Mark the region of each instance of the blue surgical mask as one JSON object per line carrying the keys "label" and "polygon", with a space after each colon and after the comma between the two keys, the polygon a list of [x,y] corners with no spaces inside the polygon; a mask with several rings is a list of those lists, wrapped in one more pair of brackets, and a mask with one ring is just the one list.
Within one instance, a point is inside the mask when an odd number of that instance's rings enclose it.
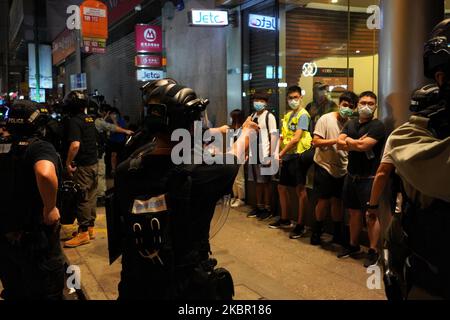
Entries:
{"label": "blue surgical mask", "polygon": [[264,110],[266,108],[267,104],[264,102],[254,102],[253,105],[254,109],[258,112]]}

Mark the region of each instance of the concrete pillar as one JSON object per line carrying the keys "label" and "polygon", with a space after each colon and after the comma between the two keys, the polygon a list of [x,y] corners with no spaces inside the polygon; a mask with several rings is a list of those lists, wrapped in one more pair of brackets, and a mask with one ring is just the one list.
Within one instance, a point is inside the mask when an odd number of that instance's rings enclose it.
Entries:
{"label": "concrete pillar", "polygon": [[380,102],[379,117],[384,121],[388,129],[392,130],[407,121],[410,115],[409,109],[411,93],[415,89],[429,82],[424,76],[422,58],[424,44],[434,26],[444,18],[444,0],[381,0],[381,10],[382,28],[380,33],[379,54],[380,58],[379,67],[379,90]]}
{"label": "concrete pillar", "polygon": [[227,123],[227,68],[226,45],[226,27],[191,27],[188,23],[188,11],[192,9],[199,9],[210,10],[215,9],[215,0],[185,0],[185,9],[181,11],[175,11],[170,14],[166,11],[162,18],[162,25],[164,32],[164,40],[167,56],[167,76],[175,79],[183,85],[193,88],[198,96],[211,99],[207,110],[209,118],[214,126],[219,126]]}

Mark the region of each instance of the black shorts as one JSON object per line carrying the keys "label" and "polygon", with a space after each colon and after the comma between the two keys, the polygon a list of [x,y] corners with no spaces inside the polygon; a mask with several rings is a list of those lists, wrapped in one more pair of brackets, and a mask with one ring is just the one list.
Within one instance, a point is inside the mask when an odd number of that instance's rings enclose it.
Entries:
{"label": "black shorts", "polygon": [[314,191],[317,195],[319,199],[326,199],[335,198],[342,199],[342,194],[343,186],[345,177],[337,178],[334,177],[326,170],[317,164],[315,164],[314,171]]}
{"label": "black shorts", "polygon": [[343,199],[344,207],[351,209],[365,211],[367,203],[370,199],[371,192],[374,179],[372,178],[352,178],[351,176],[347,175],[344,182],[343,193]]}
{"label": "black shorts", "polygon": [[301,164],[301,156],[297,154],[292,156],[289,160],[283,160],[282,165],[280,169],[279,185],[291,187],[296,187],[299,185],[305,185],[306,181],[307,168],[305,172],[304,167]]}
{"label": "black shorts", "polygon": [[111,141],[110,140],[109,145],[110,152],[119,153],[122,151],[125,145],[125,142],[115,142]]}

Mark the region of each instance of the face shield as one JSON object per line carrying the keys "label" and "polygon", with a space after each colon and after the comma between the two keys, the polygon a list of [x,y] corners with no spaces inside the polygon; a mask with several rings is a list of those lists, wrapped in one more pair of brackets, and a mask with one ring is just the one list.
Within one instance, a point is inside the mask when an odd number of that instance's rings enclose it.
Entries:
{"label": "face shield", "polygon": [[209,238],[212,239],[217,235],[224,225],[227,220],[231,206],[231,196],[232,195],[228,194],[219,199],[219,200],[216,205],[214,214],[210,224],[210,234]]}

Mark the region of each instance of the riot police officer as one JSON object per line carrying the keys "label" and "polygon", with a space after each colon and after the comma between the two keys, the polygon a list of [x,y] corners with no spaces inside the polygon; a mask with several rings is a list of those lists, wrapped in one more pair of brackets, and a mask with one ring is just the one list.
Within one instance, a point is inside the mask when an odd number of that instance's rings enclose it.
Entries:
{"label": "riot police officer", "polygon": [[[403,202],[401,215],[395,215],[388,231],[387,246],[389,250],[386,283],[388,298],[398,298],[400,291],[406,299],[450,299],[450,258],[448,253],[450,226],[450,79],[450,18],[437,25],[425,46],[424,57],[424,65],[425,75],[436,82],[439,88],[438,103],[433,103],[415,113],[408,122],[394,131],[387,141],[382,162],[393,165],[401,180]],[[377,214],[378,203],[373,202],[379,197],[372,197],[369,206],[369,215]],[[437,90],[431,90],[427,101],[435,101],[433,95]],[[397,281],[401,283],[399,290],[394,289]]]}
{"label": "riot police officer", "polygon": [[3,294],[3,298],[12,300],[33,299],[49,299],[53,300],[62,299],[64,284],[64,262],[59,241],[59,212],[56,206],[60,161],[54,148],[50,143],[41,140],[40,133],[45,123],[47,115],[44,108],[37,108],[35,103],[22,100],[14,103],[9,113],[6,126],[8,131],[11,135],[0,156],[0,180],[4,186],[0,194],[0,278],[5,290]]}
{"label": "riot police officer", "polygon": [[95,238],[94,228],[96,216],[96,199],[98,180],[97,181],[98,171],[97,134],[94,119],[91,115],[87,114],[91,105],[85,95],[80,92],[73,91],[65,98],[65,104],[72,114],[68,122],[68,141],[69,147],[65,161],[65,167],[68,174],[73,177],[75,183],[79,184],[83,192],[83,196],[78,203],[77,208],[77,219],[79,226],[79,232],[75,235],[73,239],[66,241],[64,245],[71,248],[86,244]]}
{"label": "riot police officer", "polygon": [[[192,130],[195,121],[200,120],[209,101],[198,98],[192,89],[179,85],[171,79],[164,79],[150,83],[143,87],[145,115],[142,127],[127,145],[129,158],[120,164],[116,172],[115,184],[114,211],[117,223],[123,222],[119,237],[109,236],[111,242],[118,244],[122,241],[122,269],[119,287],[119,299],[217,299],[231,298],[233,289],[231,277],[227,271],[214,269],[215,261],[210,259],[209,230],[217,201],[230,190],[240,165],[212,164],[187,164],[175,165],[170,157],[175,143],[171,141],[171,134],[178,129]],[[243,129],[241,149],[234,145],[231,152],[234,156],[248,148],[246,137],[255,125],[251,121],[247,121]],[[221,277],[215,277],[219,272]]]}

